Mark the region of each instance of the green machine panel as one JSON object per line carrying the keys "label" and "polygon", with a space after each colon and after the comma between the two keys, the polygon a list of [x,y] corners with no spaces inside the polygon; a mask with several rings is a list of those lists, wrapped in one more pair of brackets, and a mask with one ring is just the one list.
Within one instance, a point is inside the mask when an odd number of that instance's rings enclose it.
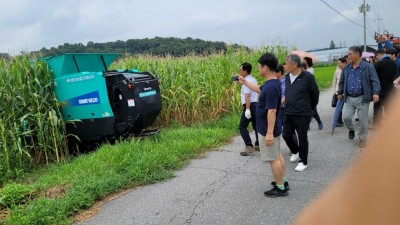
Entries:
{"label": "green machine panel", "polygon": [[62,111],[65,120],[87,119],[98,118],[113,117],[114,115],[110,106],[105,79],[103,76],[102,72],[82,72],[55,78],[56,86],[55,90],[58,101],[64,103]]}
{"label": "green machine panel", "polygon": [[45,59],[53,71],[55,76],[56,88],[55,90],[58,101],[64,104],[62,111],[64,119],[69,120],[101,118],[114,117],[108,98],[106,82],[102,71],[107,71],[107,67],[115,60],[118,54],[94,53],[81,54],[66,54]]}

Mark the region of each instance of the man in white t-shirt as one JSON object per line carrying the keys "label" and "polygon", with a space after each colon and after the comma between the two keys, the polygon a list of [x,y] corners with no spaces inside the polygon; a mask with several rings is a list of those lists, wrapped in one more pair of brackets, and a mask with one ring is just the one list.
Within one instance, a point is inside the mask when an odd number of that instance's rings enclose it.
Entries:
{"label": "man in white t-shirt", "polygon": [[[256,128],[256,110],[258,99],[258,94],[246,86],[242,84],[241,91],[241,102],[243,109],[240,121],[239,130],[245,144],[245,148],[243,152],[239,153],[243,156],[247,156],[255,151],[259,151],[259,147],[258,136]],[[244,77],[246,81],[257,84],[257,81],[251,74],[252,67],[250,63],[244,62],[240,67],[239,74],[240,72],[240,76]],[[253,146],[253,144],[249,134],[248,126],[251,121],[252,125],[255,132],[256,140]]]}

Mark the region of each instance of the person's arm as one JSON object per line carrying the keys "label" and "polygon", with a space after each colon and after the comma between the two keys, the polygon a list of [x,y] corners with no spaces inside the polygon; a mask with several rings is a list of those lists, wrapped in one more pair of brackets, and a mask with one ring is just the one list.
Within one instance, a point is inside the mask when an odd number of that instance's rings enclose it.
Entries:
{"label": "person's arm", "polygon": [[345,80],[344,75],[346,70],[346,66],[342,71],[340,77],[338,89],[337,93],[338,95],[338,99],[343,99],[344,89],[344,78]]}
{"label": "person's arm", "polygon": [[316,82],[314,76],[311,76],[309,77],[310,81],[310,86],[311,100],[311,104],[313,110],[317,105],[319,101],[319,90]]}
{"label": "person's arm", "polygon": [[273,135],[275,124],[276,118],[276,114],[277,110],[275,109],[268,109],[267,118],[268,123],[267,132],[265,140],[267,146],[272,146],[274,143],[274,135]]}
{"label": "person's arm", "polygon": [[286,101],[285,96],[286,92],[285,77],[283,77],[281,83],[281,104],[285,104],[285,99]]}
{"label": "person's arm", "polygon": [[337,94],[336,91],[338,83],[338,76],[340,76],[340,70],[338,69],[336,69],[334,73],[332,85],[333,90],[333,94],[335,95]]}
{"label": "person's arm", "polygon": [[246,109],[250,109],[251,100],[250,97],[250,93],[245,93],[245,103]]}
{"label": "person's arm", "polygon": [[369,79],[371,83],[372,88],[373,98],[374,103],[377,103],[379,100],[379,96],[381,88],[380,82],[375,69],[374,66],[370,65],[368,65],[369,67]]}
{"label": "person's arm", "polygon": [[261,92],[260,87],[258,84],[253,83],[246,80],[245,79],[244,77],[240,76],[239,77],[239,83],[243,84],[247,87],[256,92],[259,93]]}

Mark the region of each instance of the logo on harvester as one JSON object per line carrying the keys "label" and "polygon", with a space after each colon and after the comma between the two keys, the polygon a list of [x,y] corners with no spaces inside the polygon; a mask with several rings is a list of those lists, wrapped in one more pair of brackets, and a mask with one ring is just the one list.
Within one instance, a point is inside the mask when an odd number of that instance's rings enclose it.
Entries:
{"label": "logo on harvester", "polygon": [[68,83],[72,83],[84,81],[89,80],[95,79],[97,77],[93,74],[90,75],[80,76],[69,78],[66,79],[67,84]]}
{"label": "logo on harvester", "polygon": [[144,91],[152,90],[152,88],[150,87],[146,87],[148,88],[144,88]]}
{"label": "logo on harvester", "polygon": [[99,93],[98,91],[94,91],[80,96],[75,97],[66,101],[67,102],[67,106],[81,106],[95,104],[100,104],[100,98]]}
{"label": "logo on harvester", "polygon": [[148,91],[140,93],[139,92],[139,96],[140,98],[145,97],[156,95],[156,90],[151,90],[153,91]]}

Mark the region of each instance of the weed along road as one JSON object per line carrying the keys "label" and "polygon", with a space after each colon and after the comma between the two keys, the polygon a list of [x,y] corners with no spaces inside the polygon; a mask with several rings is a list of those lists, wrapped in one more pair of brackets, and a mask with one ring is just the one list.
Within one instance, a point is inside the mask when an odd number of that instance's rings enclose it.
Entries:
{"label": "weed along road", "polygon": [[359,153],[356,139],[349,141],[347,128],[342,127],[336,128],[334,135],[331,134],[332,115],[334,110],[330,105],[332,91],[329,89],[321,92],[318,109],[325,128],[319,131],[317,121],[312,120],[309,135],[309,143],[310,147],[308,164],[308,168],[301,173],[294,170],[298,163],[289,162],[290,152],[282,139],[281,148],[286,161],[287,178],[290,184],[289,196],[271,199],[264,196],[263,192],[271,189],[270,181],[274,181],[269,164],[260,161],[259,151],[250,156],[240,156],[239,152],[244,148],[243,142],[240,136],[236,136],[230,144],[210,152],[203,158],[194,160],[185,168],[176,172],[176,177],[166,181],[142,187],[123,195],[118,198],[103,205],[98,213],[89,220],[81,223],[86,225],[95,224],[193,224],[291,224],[298,214],[332,182],[334,178],[346,170]]}

